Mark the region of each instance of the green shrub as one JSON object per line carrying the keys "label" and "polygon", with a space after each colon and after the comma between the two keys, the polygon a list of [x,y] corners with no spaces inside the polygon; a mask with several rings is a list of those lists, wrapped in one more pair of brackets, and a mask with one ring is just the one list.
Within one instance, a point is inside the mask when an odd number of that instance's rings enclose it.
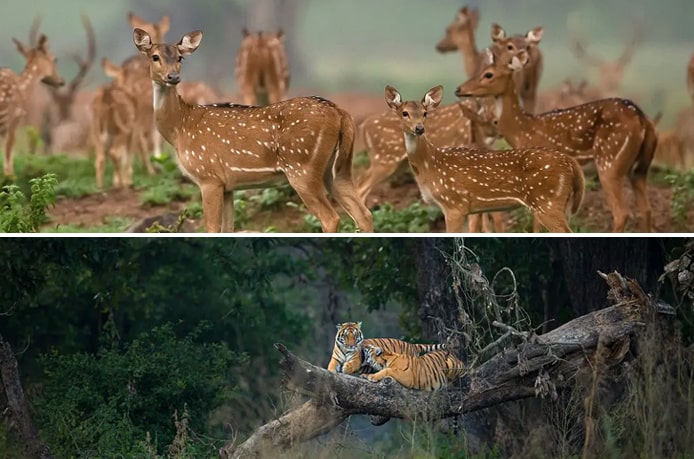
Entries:
{"label": "green shrub", "polygon": [[0,193],[0,232],[37,232],[41,224],[46,221],[46,208],[55,203],[55,188],[57,184],[56,176],[51,173],[29,180],[31,195],[29,201],[16,185],[5,185]]}
{"label": "green shrub", "polygon": [[44,371],[44,388],[36,403],[41,434],[57,457],[141,457],[142,445],[148,434],[160,444],[171,444],[175,436],[175,428],[170,418],[177,409],[181,413],[186,406],[191,430],[202,433],[209,430],[207,415],[215,409],[229,400],[234,390],[231,379],[231,369],[245,360],[231,352],[225,344],[202,343],[200,337],[209,329],[209,325],[202,324],[184,338],[177,338],[173,325],[166,324],[141,335],[127,345],[104,344],[96,355],[84,353],[62,355],[55,352],[41,357],[40,361]]}

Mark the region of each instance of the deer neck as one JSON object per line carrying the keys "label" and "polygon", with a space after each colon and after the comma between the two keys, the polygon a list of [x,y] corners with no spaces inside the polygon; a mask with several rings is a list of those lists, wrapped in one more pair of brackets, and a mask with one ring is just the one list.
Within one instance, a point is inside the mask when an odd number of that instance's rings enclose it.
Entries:
{"label": "deer neck", "polygon": [[419,136],[406,132],[404,134],[405,142],[405,146],[409,161],[416,175],[430,166],[430,157],[432,159],[434,147],[428,140],[424,134]]}
{"label": "deer neck", "polygon": [[525,112],[521,106],[517,89],[513,77],[509,75],[506,85],[506,89],[502,95],[496,96],[495,101],[496,105],[495,109],[496,111],[495,115],[498,120],[498,128],[499,132],[507,141],[511,146],[515,148],[516,139],[518,139],[526,127],[527,123],[532,120],[532,115]]}
{"label": "deer neck", "polygon": [[461,52],[465,69],[465,70],[469,78],[474,77],[477,73],[482,59],[482,55],[477,48],[474,30],[468,30],[464,33],[467,34],[467,40],[462,41],[458,46]]}
{"label": "deer neck", "polygon": [[188,107],[178,94],[175,86],[152,82],[153,96],[153,107],[156,127],[167,142],[171,143],[176,149],[176,138],[182,126],[184,117]]}
{"label": "deer neck", "polygon": [[18,89],[21,94],[23,99],[26,99],[33,90],[36,84],[41,78],[38,68],[35,63],[28,61],[22,71],[19,75],[18,85]]}

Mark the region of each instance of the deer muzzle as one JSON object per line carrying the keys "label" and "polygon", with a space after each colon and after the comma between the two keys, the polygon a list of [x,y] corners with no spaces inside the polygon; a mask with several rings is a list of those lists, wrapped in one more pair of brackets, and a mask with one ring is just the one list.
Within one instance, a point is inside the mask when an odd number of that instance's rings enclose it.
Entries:
{"label": "deer muzzle", "polygon": [[170,85],[176,85],[181,81],[180,76],[178,72],[169,72],[166,76],[165,82]]}
{"label": "deer muzzle", "polygon": [[414,133],[418,136],[424,135],[425,129],[422,123],[418,124],[417,124],[414,129]]}
{"label": "deer muzzle", "polygon": [[65,84],[65,80],[61,77],[56,75],[50,75],[43,78],[42,78],[41,82],[48,85],[55,87],[60,87],[64,85]]}

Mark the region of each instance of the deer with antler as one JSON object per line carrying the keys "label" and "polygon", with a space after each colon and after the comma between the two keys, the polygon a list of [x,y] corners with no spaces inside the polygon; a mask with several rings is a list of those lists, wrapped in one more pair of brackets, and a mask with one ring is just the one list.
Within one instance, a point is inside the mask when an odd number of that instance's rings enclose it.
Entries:
{"label": "deer with antler", "polygon": [[[516,75],[515,80],[525,108],[529,112],[534,112],[537,99],[537,92],[543,69],[543,55],[538,47],[543,35],[543,27],[537,27],[529,31],[524,35],[517,35],[507,36],[506,31],[497,24],[493,24],[491,29],[492,49],[496,52],[503,49],[515,52],[522,49],[529,53],[530,61],[526,68],[520,73]],[[454,19],[446,28],[444,37],[437,43],[436,48],[438,52],[443,53],[452,52],[457,50],[461,52],[466,73],[470,78],[478,74],[481,69],[487,65],[487,49],[479,50],[476,43],[475,33],[479,23],[479,9],[465,6],[459,10]]]}
{"label": "deer with antler", "polygon": [[93,100],[91,106],[93,113],[93,120],[91,134],[96,153],[95,158],[96,182],[98,188],[102,188],[105,162],[107,157],[111,160],[114,166],[113,182],[115,187],[126,187],[132,185],[132,170],[131,151],[137,116],[137,102],[135,97],[128,89],[125,84],[125,72],[123,68],[112,63],[105,57],[102,61],[102,67],[106,75],[112,79],[111,83],[102,86]]}
{"label": "deer with antler", "polygon": [[25,57],[26,61],[23,71],[18,75],[8,68],[0,68],[0,136],[5,136],[4,167],[4,176],[14,176],[13,158],[12,156],[15,139],[15,131],[22,122],[27,110],[30,96],[36,84],[40,81],[48,85],[58,87],[64,85],[64,79],[57,73],[55,56],[48,48],[48,38],[41,34],[35,47],[28,47],[17,39],[13,40],[19,52]]}
{"label": "deer with antler", "polygon": [[520,71],[528,61],[528,53],[522,50],[516,54],[503,52],[498,56],[491,55],[492,63],[482,70],[480,74],[460,85],[454,94],[459,97],[473,97],[492,96],[497,98],[499,104],[498,125],[499,132],[513,148],[540,146],[554,148],[583,162],[594,161],[609,208],[613,216],[612,230],[616,232],[623,232],[629,213],[623,198],[623,185],[625,177],[629,177],[641,215],[641,232],[651,231],[651,211],[646,188],[646,178],[657,144],[657,137],[653,124],[638,106],[629,100],[616,98],[604,99],[578,106],[537,115],[528,114],[520,106],[517,89],[513,81],[514,73]]}
{"label": "deer with antler", "polygon": [[[94,31],[89,18],[85,15],[81,15],[81,19],[86,35],[87,50],[85,56],[76,53],[71,56],[77,65],[77,72],[74,77],[63,86],[59,88],[43,85],[37,85],[32,93],[26,121],[38,128],[45,152],[59,151],[66,146],[61,140],[63,130],[69,126],[71,140],[67,146],[76,148],[86,147],[90,121],[88,111],[83,108],[90,103],[94,92],[83,90],[84,81],[92,66],[96,55],[96,43]],[[36,46],[41,20],[37,15],[32,24],[29,34],[29,46]],[[35,141],[39,139],[33,135],[31,139],[30,151],[36,151]]]}
{"label": "deer with antler", "polygon": [[387,86],[385,92],[386,103],[400,118],[409,162],[423,198],[438,205],[444,214],[447,232],[462,232],[465,217],[470,213],[508,209],[520,206],[528,207],[539,222],[552,232],[571,232],[567,220],[567,214],[579,210],[584,190],[584,177],[580,165],[572,158],[553,149],[536,147],[513,150],[491,151],[485,149],[464,147],[438,148],[428,141],[425,134],[427,113],[435,109],[441,102],[443,89],[440,85],[427,91],[421,101],[404,101],[399,92],[391,86]]}
{"label": "deer with antler", "polygon": [[617,59],[609,60],[594,53],[588,53],[586,44],[584,39],[573,33],[571,49],[577,58],[588,66],[597,69],[599,76],[599,82],[598,89],[604,98],[618,95],[624,76],[625,71],[632,59],[635,51],[643,39],[643,25],[640,20],[633,24],[633,29],[630,37],[627,41],[621,54]]}
{"label": "deer with antler", "polygon": [[275,32],[260,31],[252,34],[245,27],[242,31],[243,36],[236,59],[236,79],[243,96],[244,104],[249,105],[256,105],[259,99],[267,99],[267,103],[276,103],[284,98],[289,87],[290,77],[287,56],[284,44],[285,38],[284,33],[281,29]]}
{"label": "deer with antler", "polygon": [[367,232],[373,231],[371,214],[358,197],[352,180],[351,171],[355,124],[349,114],[329,101],[318,97],[294,98],[264,107],[242,106],[231,104],[195,105],[185,102],[176,91],[182,59],[192,54],[201,44],[202,31],[194,31],[184,35],[177,44],[154,43],[147,32],[136,28],[133,34],[135,46],[148,60],[153,92],[154,119],[159,132],[175,149],[179,167],[201,190],[205,224],[208,232],[233,231],[233,190],[242,188],[271,186],[285,177],[310,211],[315,214],[325,232],[336,232],[340,217],[326,195],[329,187],[334,198],[356,223],[360,230]]}

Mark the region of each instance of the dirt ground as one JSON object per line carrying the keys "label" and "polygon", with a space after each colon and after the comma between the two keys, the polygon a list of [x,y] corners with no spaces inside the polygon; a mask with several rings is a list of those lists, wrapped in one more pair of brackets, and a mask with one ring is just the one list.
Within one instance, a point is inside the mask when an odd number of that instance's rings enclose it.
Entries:
{"label": "dirt ground", "polygon": [[[135,220],[161,215],[181,212],[187,204],[183,202],[172,202],[165,206],[143,206],[140,202],[139,192],[132,189],[107,191],[75,199],[62,198],[58,200],[54,208],[49,210],[51,221],[47,226],[65,225],[78,226],[87,228],[106,224],[113,216]],[[303,220],[303,213],[291,206],[282,206],[278,210],[258,212],[252,215],[245,226],[248,231],[261,231],[270,226],[279,232],[292,232],[301,231]],[[583,205],[576,218],[583,230],[593,232],[609,232],[611,225],[611,216],[600,190],[586,190]],[[676,227],[672,221],[670,207],[672,193],[670,188],[651,185],[649,189],[649,197],[653,210],[653,218],[654,230],[660,233],[669,232],[694,231],[694,212],[690,211],[686,229]],[[391,183],[383,183],[375,187],[368,200],[368,205],[372,207],[381,203],[390,203],[397,209],[403,209],[420,197],[415,184],[408,180],[397,180]],[[201,231],[203,221],[189,221],[186,227],[188,231]],[[637,214],[631,191],[627,186],[625,197],[631,204],[632,214]],[[636,218],[630,218],[627,227],[627,232],[636,232],[638,228]],[[443,232],[443,221],[438,221],[433,225],[431,232]],[[508,224],[514,224],[510,214]]]}

